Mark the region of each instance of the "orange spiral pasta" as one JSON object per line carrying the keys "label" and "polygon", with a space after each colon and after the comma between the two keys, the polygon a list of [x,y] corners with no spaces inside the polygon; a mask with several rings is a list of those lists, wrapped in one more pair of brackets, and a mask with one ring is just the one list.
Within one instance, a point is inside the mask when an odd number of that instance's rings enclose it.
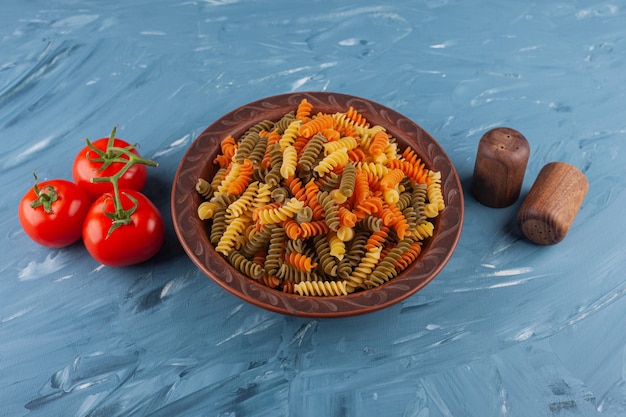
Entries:
{"label": "orange spiral pasta", "polygon": [[391,169],[400,169],[408,177],[412,179],[416,182],[421,184],[425,184],[427,180],[428,171],[423,163],[419,160],[411,162],[404,160],[389,160],[387,166]]}
{"label": "orange spiral pasta", "polygon": [[417,258],[421,252],[422,241],[413,241],[408,251],[403,253],[402,254],[396,265],[396,271],[400,272],[408,268],[408,266],[412,264]]}
{"label": "orange spiral pasta", "polygon": [[235,154],[237,147],[237,145],[234,138],[230,135],[223,139],[220,145],[222,153],[215,158],[214,162],[220,165],[220,167],[226,167],[230,163],[232,159]]}
{"label": "orange spiral pasta", "polygon": [[384,151],[389,142],[389,137],[387,133],[383,131],[375,133],[372,139],[369,148],[370,153],[375,157],[381,155]]}
{"label": "orange spiral pasta", "polygon": [[323,128],[325,129],[321,129],[320,133],[325,137],[326,137],[329,142],[335,141],[340,139],[341,135],[339,131],[334,128]]}
{"label": "orange spiral pasta", "polygon": [[306,203],[312,209],[313,213],[313,218],[317,220],[324,218],[324,210],[323,206],[319,203],[318,198],[318,194],[321,192],[314,180],[311,180],[305,185]]}
{"label": "orange spiral pasta", "polygon": [[348,151],[349,160],[355,162],[364,162],[366,158],[366,154],[365,153],[362,149],[358,148],[354,149],[352,149]]}
{"label": "orange spiral pasta", "polygon": [[366,243],[365,248],[368,250],[378,247],[382,247],[384,242],[387,238],[390,230],[388,226],[382,225],[380,230],[371,234]]}
{"label": "orange spiral pasta", "polygon": [[323,220],[317,220],[319,221],[314,221],[306,223],[301,223],[299,226],[301,231],[300,238],[307,238],[311,237],[325,234],[329,232],[330,228],[327,223]]}
{"label": "orange spiral pasta", "polygon": [[355,227],[358,219],[356,214],[351,211],[345,207],[341,206],[338,208],[339,222],[340,226],[343,226],[351,228]]}
{"label": "orange spiral pasta", "polygon": [[306,202],[308,201],[308,197],[303,186],[300,178],[292,176],[285,178],[284,182],[288,187],[294,197],[301,201]]}
{"label": "orange spiral pasta", "polygon": [[354,125],[359,126],[365,127],[369,126],[369,124],[363,115],[362,115],[356,110],[352,107],[350,107],[346,112],[346,117],[351,120],[354,124]]}
{"label": "orange spiral pasta", "polygon": [[202,196],[197,208],[197,217],[207,223],[210,243],[238,271],[261,285],[283,292],[305,296],[341,296],[382,285],[413,264],[420,256],[423,243],[434,234],[437,223],[433,221],[445,208],[441,173],[430,170],[411,147],[402,148],[384,126],[371,125],[356,108],[331,113],[317,112],[312,104],[303,98],[298,105],[275,122],[267,120],[254,125],[238,138],[227,136],[220,142],[220,152],[212,162],[217,165],[213,178],[198,178],[194,190]]}
{"label": "orange spiral pasta", "polygon": [[383,201],[380,197],[372,196],[367,199],[353,208],[353,212],[357,215],[357,218],[361,219],[368,215],[380,212],[383,206]]}
{"label": "orange spiral pasta", "polygon": [[284,256],[284,261],[295,268],[302,271],[310,271],[317,266],[317,263],[312,260],[312,258],[301,253],[291,252],[287,252]]}
{"label": "orange spiral pasta", "polygon": [[355,205],[358,205],[364,202],[370,195],[370,191],[367,173],[361,171],[357,171],[357,175],[355,181],[355,187],[353,192],[354,200]]}
{"label": "orange spiral pasta", "polygon": [[303,231],[299,224],[291,218],[289,218],[284,221],[282,225],[288,238],[292,240],[299,239],[302,235]]}
{"label": "orange spiral pasta", "polygon": [[265,169],[269,169],[271,165],[271,160],[270,151],[273,145],[277,144],[280,140],[281,136],[275,128],[269,133],[267,143],[264,155],[261,162],[261,167]]}
{"label": "orange spiral pasta", "polygon": [[311,111],[313,107],[311,103],[309,103],[306,99],[302,99],[298,106],[297,107],[295,117],[299,120],[303,122],[308,122],[310,119]]}
{"label": "orange spiral pasta", "polygon": [[405,176],[404,172],[401,169],[395,168],[388,171],[383,177],[380,181],[380,185],[383,190],[392,188],[397,186],[400,182]]}
{"label": "orange spiral pasta", "polygon": [[386,225],[393,226],[397,234],[399,239],[402,239],[410,234],[409,229],[409,225],[405,217],[398,207],[394,204],[385,204],[379,215],[383,220],[383,224]]}
{"label": "orange spiral pasta", "polygon": [[301,136],[310,137],[324,129],[332,128],[334,124],[334,120],[331,115],[320,115],[322,116],[317,116],[309,121],[301,125],[298,132]]}
{"label": "orange spiral pasta", "polygon": [[241,166],[239,171],[239,175],[229,186],[226,192],[230,194],[237,195],[243,193],[252,179],[253,174],[254,170],[253,163],[249,159],[245,159]]}

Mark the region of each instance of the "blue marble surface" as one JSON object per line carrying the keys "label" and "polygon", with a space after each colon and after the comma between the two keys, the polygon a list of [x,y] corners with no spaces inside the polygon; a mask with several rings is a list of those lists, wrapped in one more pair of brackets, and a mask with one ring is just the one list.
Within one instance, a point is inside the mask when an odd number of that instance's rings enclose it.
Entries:
{"label": "blue marble surface", "polygon": [[[626,412],[626,265],[624,208],[626,204],[626,5],[620,1],[586,1],[402,0],[386,3],[371,1],[199,0],[179,1],[11,0],[2,2],[0,26],[0,416],[419,416],[623,416]],[[272,313],[244,303],[216,286],[196,269],[177,242],[170,217],[169,190],[180,159],[195,137],[222,114],[258,98],[294,91],[331,91],[361,96],[388,106],[419,123],[440,142],[456,166],[465,188],[466,208],[464,229],[457,251],[443,272],[426,288],[396,306],[368,315],[332,320],[301,319]],[[58,251],[37,246],[21,231],[16,214],[17,202],[31,185],[33,168],[41,178],[71,178],[71,160],[87,138],[105,137],[116,123],[120,137],[140,144],[142,154],[159,162],[144,190],[166,217],[167,241],[158,256],[145,264],[121,269],[106,268],[93,261],[80,243]],[[526,193],[544,164],[559,160],[578,166],[589,178],[589,192],[566,239],[555,246],[541,247],[520,238],[514,220],[521,201],[503,210],[483,207],[468,193],[478,141],[486,131],[500,125],[520,130],[530,142],[531,153],[522,192]]]}

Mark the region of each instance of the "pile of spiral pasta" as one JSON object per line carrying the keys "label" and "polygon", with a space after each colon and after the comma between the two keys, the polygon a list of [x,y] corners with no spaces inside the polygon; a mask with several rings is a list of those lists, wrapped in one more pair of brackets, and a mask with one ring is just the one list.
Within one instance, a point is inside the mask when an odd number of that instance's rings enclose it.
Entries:
{"label": "pile of spiral pasta", "polygon": [[259,283],[289,293],[318,296],[339,296],[376,287],[392,279],[412,264],[420,254],[423,242],[434,234],[434,219],[445,207],[441,186],[441,174],[427,168],[411,147],[402,150],[382,125],[371,126],[359,112],[351,107],[344,112],[330,113],[314,112],[313,106],[304,98],[296,107],[277,121],[265,120],[253,126],[237,139],[229,136],[222,140],[220,153],[213,162],[219,166],[213,178],[197,180],[196,189],[204,198],[197,210],[199,218],[208,222],[209,240],[234,268]]}

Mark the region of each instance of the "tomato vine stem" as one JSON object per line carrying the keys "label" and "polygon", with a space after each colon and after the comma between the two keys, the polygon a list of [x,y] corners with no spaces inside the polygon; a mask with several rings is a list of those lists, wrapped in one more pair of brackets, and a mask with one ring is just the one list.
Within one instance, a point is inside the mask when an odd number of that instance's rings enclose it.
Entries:
{"label": "tomato vine stem", "polygon": [[138,205],[138,201],[130,195],[126,193],[123,194],[134,204],[131,208],[125,210],[121,200],[121,192],[119,188],[119,180],[131,167],[137,164],[141,164],[154,167],[158,166],[157,162],[140,156],[131,151],[137,147],[133,144],[126,147],[116,147],[114,142],[117,126],[112,129],[106,149],[103,151],[94,147],[88,139],[86,139],[88,147],[99,155],[97,158],[90,158],[94,162],[102,162],[101,171],[113,163],[123,163],[124,165],[113,175],[106,177],[95,177],[91,178],[91,183],[110,182],[113,188],[113,195],[109,197],[113,199],[114,212],[106,212],[106,198],[103,207],[103,213],[112,220],[112,224],[108,232],[107,239],[115,229],[131,223],[131,216],[136,210]]}
{"label": "tomato vine stem", "polygon": [[51,185],[47,185],[40,189],[38,185],[38,178],[34,170],[33,175],[35,179],[35,183],[33,189],[38,199],[33,200],[30,204],[31,208],[43,206],[44,211],[49,214],[53,212],[52,207],[52,203],[58,200],[58,194],[55,188]]}

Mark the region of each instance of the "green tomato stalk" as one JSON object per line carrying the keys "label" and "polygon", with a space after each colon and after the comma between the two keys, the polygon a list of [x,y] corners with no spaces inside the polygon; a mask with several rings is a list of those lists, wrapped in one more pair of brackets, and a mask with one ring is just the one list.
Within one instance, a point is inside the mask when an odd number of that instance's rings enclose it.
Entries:
{"label": "green tomato stalk", "polygon": [[103,213],[112,220],[112,225],[108,232],[107,237],[115,230],[120,227],[131,223],[131,216],[136,210],[139,202],[129,194],[125,194],[134,205],[126,211],[123,207],[121,200],[121,194],[119,188],[119,180],[130,168],[136,164],[143,164],[148,166],[157,167],[159,163],[142,157],[132,152],[136,145],[130,145],[126,147],[118,147],[114,146],[114,142],[117,126],[115,126],[112,131],[105,151],[95,148],[88,139],[86,139],[88,147],[92,150],[99,155],[90,161],[103,163],[99,170],[101,171],[105,169],[113,163],[122,163],[125,165],[115,174],[108,177],[97,177],[91,178],[91,182],[111,182],[113,189],[114,212],[108,212],[105,210],[106,200],[103,206]]}
{"label": "green tomato stalk", "polygon": [[58,198],[58,194],[55,188],[51,185],[47,185],[40,189],[38,185],[38,178],[35,172],[32,173],[35,179],[34,189],[37,199],[31,202],[30,207],[35,208],[41,206],[43,206],[44,211],[47,213],[53,213],[52,205]]}

